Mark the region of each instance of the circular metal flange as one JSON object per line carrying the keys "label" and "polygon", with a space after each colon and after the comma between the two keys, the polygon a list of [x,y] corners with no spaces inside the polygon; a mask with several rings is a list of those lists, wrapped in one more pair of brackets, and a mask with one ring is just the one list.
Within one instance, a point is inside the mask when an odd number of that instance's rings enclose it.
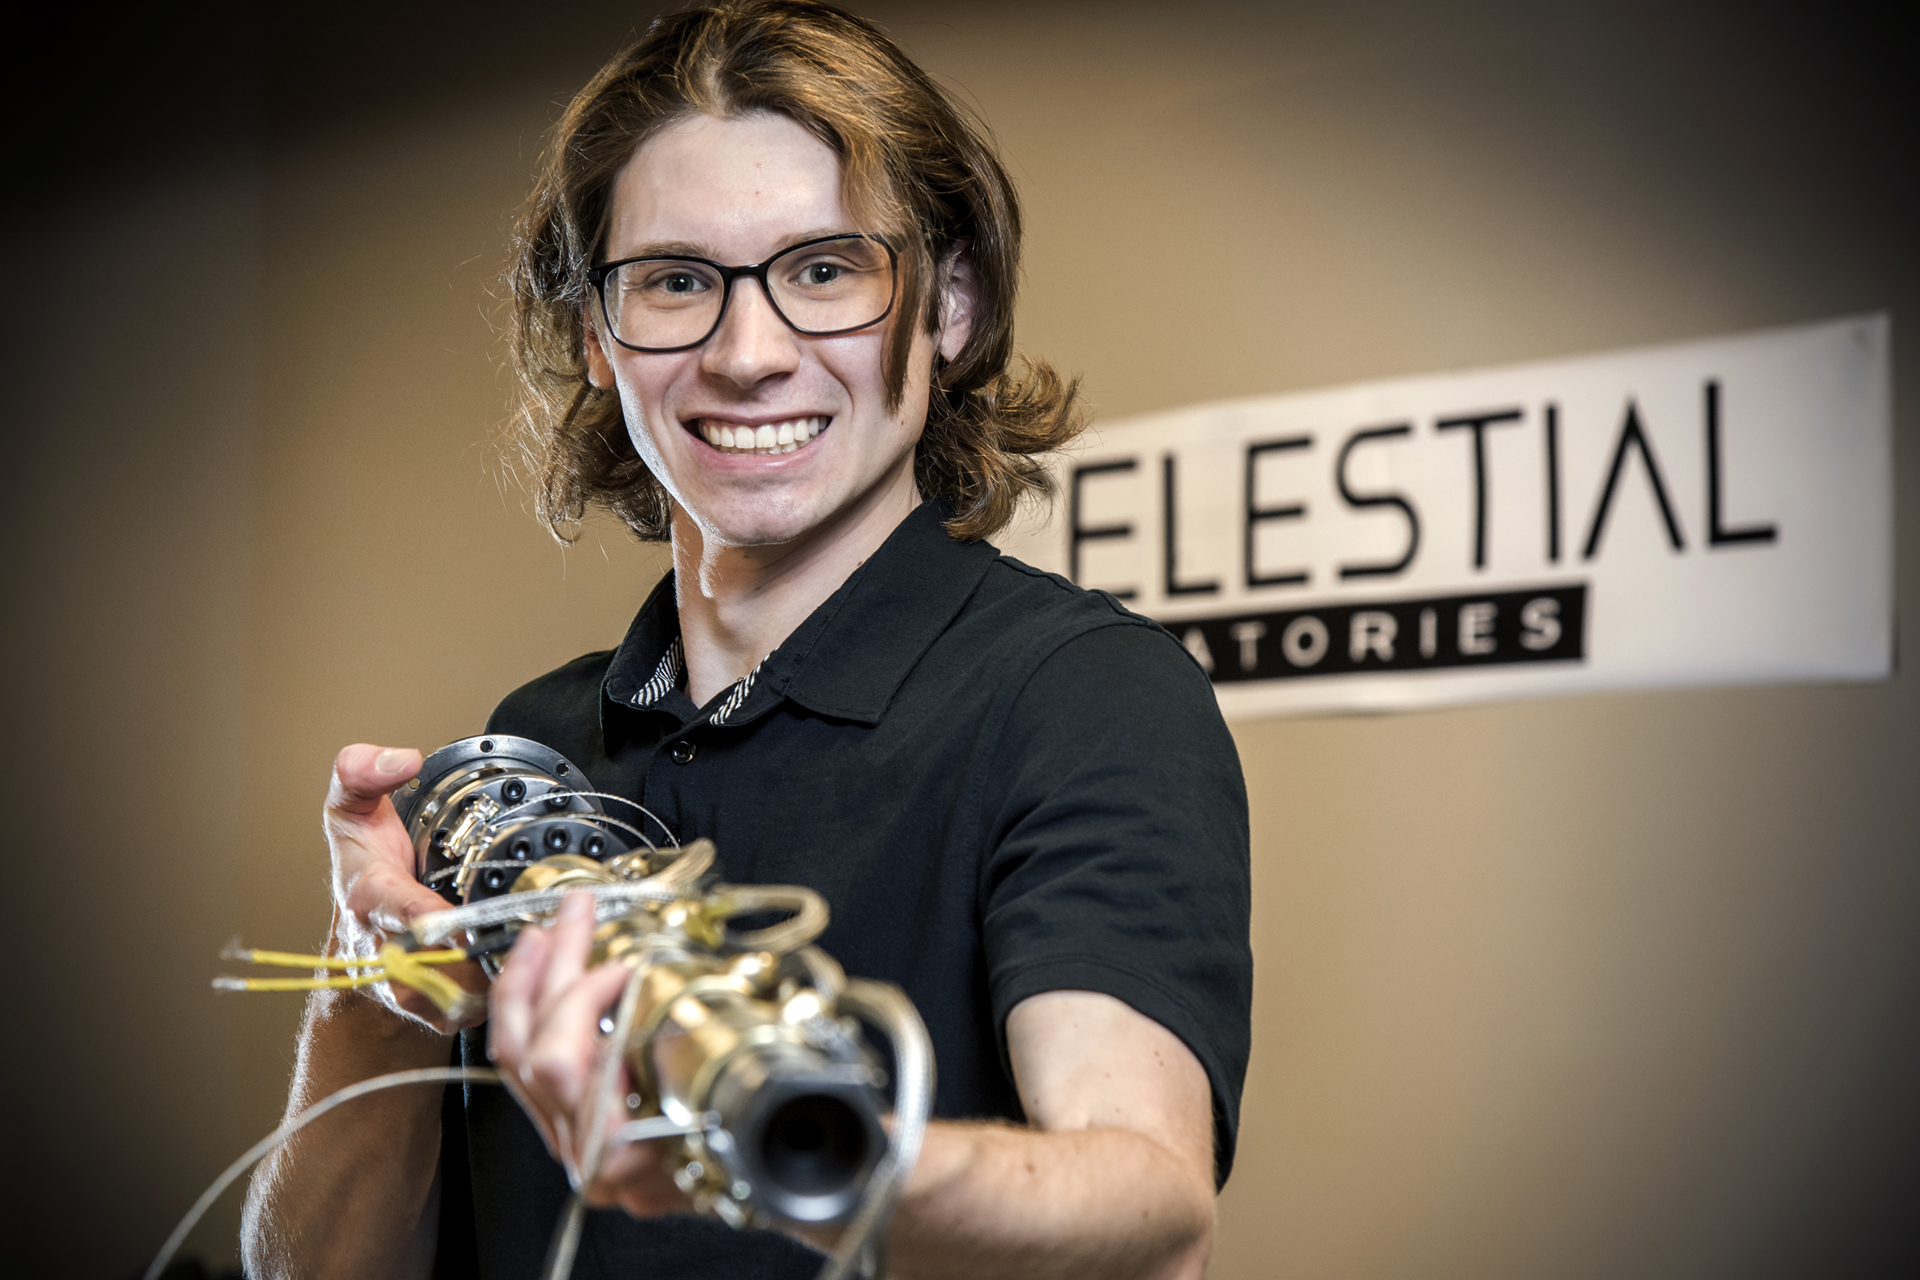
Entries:
{"label": "circular metal flange", "polygon": [[472,887],[470,875],[458,869],[477,858],[504,858],[514,856],[492,847],[499,825],[522,825],[532,818],[600,812],[599,801],[581,793],[592,785],[566,757],[541,744],[508,735],[482,735],[452,743],[428,756],[416,778],[393,795],[396,809],[414,845],[416,875],[455,903],[466,899]]}
{"label": "circular metal flange", "polygon": [[428,756],[414,779],[394,793],[393,801],[403,824],[415,835],[414,823],[422,803],[453,774],[480,774],[492,770],[544,776],[575,790],[591,790],[591,782],[559,752],[531,740],[507,735],[481,735],[449,743]]}

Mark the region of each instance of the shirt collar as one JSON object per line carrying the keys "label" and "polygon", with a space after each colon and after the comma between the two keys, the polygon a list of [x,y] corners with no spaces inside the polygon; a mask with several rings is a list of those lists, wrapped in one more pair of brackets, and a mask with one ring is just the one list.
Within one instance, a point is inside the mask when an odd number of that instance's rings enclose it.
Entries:
{"label": "shirt collar", "polygon": [[[785,696],[821,715],[870,724],[877,723],[909,672],[969,598],[999,552],[989,544],[956,542],[943,527],[951,512],[943,502],[928,501],[916,508],[858,570],[781,644],[730,697],[723,723],[743,724],[757,718]],[[609,754],[614,749],[618,714],[654,707],[681,683],[683,668],[676,598],[671,571],[655,586],[611,660],[603,685],[602,728]]]}
{"label": "shirt collar", "polygon": [[650,707],[679,685],[684,667],[673,574],[670,570],[653,588],[612,657],[602,686],[606,700],[623,707]]}
{"label": "shirt collar", "polygon": [[772,689],[822,715],[872,724],[877,723],[908,674],[977,588],[999,551],[986,542],[958,542],[943,527],[952,514],[944,501],[926,501],[916,508],[861,567],[781,645],[761,678]]}

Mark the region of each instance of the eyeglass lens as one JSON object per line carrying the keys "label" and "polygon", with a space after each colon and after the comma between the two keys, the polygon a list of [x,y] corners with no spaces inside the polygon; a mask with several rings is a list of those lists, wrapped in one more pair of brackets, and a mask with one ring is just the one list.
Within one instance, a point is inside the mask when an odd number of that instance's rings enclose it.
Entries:
{"label": "eyeglass lens", "polygon": [[[866,236],[851,235],[794,247],[768,260],[763,273],[770,301],[787,324],[803,334],[830,334],[866,327],[883,317],[892,306],[894,287],[893,259],[882,244]],[[654,350],[698,345],[718,327],[728,294],[726,279],[710,262],[661,258],[626,263],[609,272],[603,285],[607,316],[616,338],[626,345]]]}

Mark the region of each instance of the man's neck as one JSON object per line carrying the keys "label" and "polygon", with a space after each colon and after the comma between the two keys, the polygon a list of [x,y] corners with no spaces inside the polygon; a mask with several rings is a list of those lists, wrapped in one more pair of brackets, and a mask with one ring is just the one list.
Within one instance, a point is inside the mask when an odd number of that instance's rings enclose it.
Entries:
{"label": "man's neck", "polygon": [[872,555],[922,499],[911,483],[847,514],[832,526],[786,544],[742,547],[714,544],[682,509],[673,511],[672,540],[678,610],[690,698],[700,706],[748,673],[825,601]]}

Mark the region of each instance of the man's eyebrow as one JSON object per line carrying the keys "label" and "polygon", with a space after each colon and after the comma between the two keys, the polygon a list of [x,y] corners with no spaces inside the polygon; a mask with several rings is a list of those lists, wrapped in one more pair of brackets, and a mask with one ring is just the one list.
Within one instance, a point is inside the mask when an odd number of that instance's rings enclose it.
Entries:
{"label": "man's eyebrow", "polygon": [[[723,261],[709,246],[685,241],[664,241],[645,244],[607,259],[612,262],[640,258],[697,259],[716,262]],[[860,234],[841,228],[817,228],[797,232],[781,237],[761,262],[785,250],[806,242],[838,236]],[[726,265],[749,265],[742,263],[730,263]]]}
{"label": "man's eyebrow", "polygon": [[779,243],[778,252],[806,242],[834,237],[861,234],[846,227],[827,227],[800,231],[783,238]]}
{"label": "man's eyebrow", "polygon": [[618,254],[613,260],[623,260],[635,258],[687,258],[708,259],[712,256],[707,247],[688,242],[676,241],[667,241],[642,245],[630,251]]}

